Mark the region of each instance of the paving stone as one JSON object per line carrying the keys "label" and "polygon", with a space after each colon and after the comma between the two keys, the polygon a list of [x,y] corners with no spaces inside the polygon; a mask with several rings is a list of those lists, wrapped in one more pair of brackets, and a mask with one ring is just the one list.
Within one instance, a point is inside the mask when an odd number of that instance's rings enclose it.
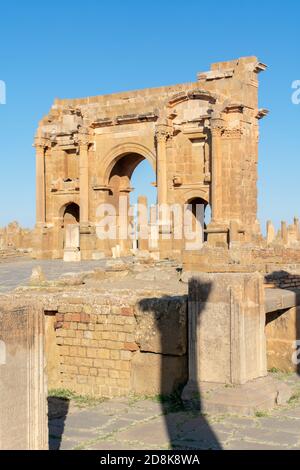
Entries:
{"label": "paving stone", "polygon": [[99,411],[97,412],[91,410],[87,411],[83,411],[76,414],[70,415],[72,416],[67,416],[65,423],[65,428],[88,429],[94,429],[101,428],[111,420],[111,417],[100,413]]}
{"label": "paving stone", "polygon": [[[234,449],[257,450],[296,449],[300,448],[300,407],[276,409],[267,417],[253,418],[233,416],[226,416],[221,420],[216,416],[204,416],[196,412],[183,411],[161,415],[161,405],[157,402],[146,400],[141,400],[133,403],[126,398],[106,401],[95,407],[83,411],[75,409],[64,418],[56,418],[49,420],[50,437],[49,441],[50,449],[71,449],[79,447],[84,449],[105,450],[130,450],[156,448],[161,449]],[[98,436],[100,441],[95,442]]]}
{"label": "paving stone", "polygon": [[65,439],[63,439],[60,446],[59,450],[71,450],[76,448],[79,444],[79,442],[78,441],[74,441]]}
{"label": "paving stone", "polygon": [[239,429],[235,437],[239,438],[251,440],[256,441],[262,443],[267,443],[273,445],[279,445],[292,446],[297,444],[299,440],[299,437],[291,433],[286,432],[282,431],[274,431],[265,429],[255,428],[251,428],[247,429]]}
{"label": "paving stone", "polygon": [[121,415],[128,412],[129,408],[130,409],[128,404],[127,403],[113,402],[114,403],[105,402],[95,409],[98,411],[104,414],[111,415],[115,416],[116,414],[117,413]]}
{"label": "paving stone", "polygon": [[284,416],[289,417],[295,419],[300,419],[300,407],[296,407],[294,408],[286,409],[278,411],[277,415],[280,416]]}
{"label": "paving stone", "polygon": [[64,431],[63,436],[65,438],[69,438],[67,439],[75,440],[81,442],[81,441],[94,439],[97,435],[96,431],[93,429],[85,430],[81,429],[69,428],[69,427]]}
{"label": "paving stone", "polygon": [[229,426],[238,427],[256,427],[257,425],[257,419],[255,418],[234,417],[229,417],[231,418],[225,418],[225,419],[222,423]]}
{"label": "paving stone", "polygon": [[283,431],[293,433],[298,435],[300,440],[300,423],[298,419],[284,418],[279,419],[277,418],[272,417],[270,418],[265,418],[259,419],[259,423],[262,428],[266,428],[271,431],[275,430],[278,431]]}
{"label": "paving stone", "polygon": [[168,445],[170,441],[170,436],[168,430],[165,425],[165,423],[159,420],[155,419],[150,422],[136,425],[127,430],[120,432],[116,434],[115,438],[120,441],[131,441],[145,443],[149,445]]}
{"label": "paving stone", "polygon": [[143,400],[145,401],[140,401],[135,404],[131,405],[131,408],[133,408],[135,412],[151,413],[155,414],[159,414],[164,413],[165,409],[166,411],[166,406],[163,406],[161,403],[149,400]]}
{"label": "paving stone", "polygon": [[141,444],[131,443],[133,444],[117,441],[101,441],[94,444],[88,446],[86,449],[91,450],[134,450],[147,449],[147,446],[145,446]]}
{"label": "paving stone", "polygon": [[264,444],[247,441],[237,440],[233,440],[231,441],[222,448],[225,450],[286,450],[286,447],[278,445]]}
{"label": "paving stone", "polygon": [[[209,448],[216,448],[220,447],[220,442],[223,441],[223,442],[229,440],[230,434],[219,431],[215,432],[208,426],[205,428],[203,427],[199,429],[185,433],[180,433],[179,436],[178,442],[182,441],[189,442],[193,442],[198,444],[198,448],[202,448],[209,444]],[[177,443],[177,439],[175,438],[175,439]]]}
{"label": "paving stone", "polygon": [[161,412],[159,413],[148,410],[145,410],[145,412],[140,411],[132,409],[129,409],[128,412],[125,412],[122,414],[122,418],[127,419],[134,421],[143,421],[152,417],[156,417],[161,415]]}
{"label": "paving stone", "polygon": [[200,415],[201,416],[193,417],[185,422],[181,427],[181,432],[184,433],[188,433],[192,431],[203,429],[210,429],[209,420],[204,417]]}
{"label": "paving stone", "polygon": [[131,426],[134,422],[133,420],[126,419],[122,418],[120,418],[115,421],[109,423],[99,430],[98,429],[97,434],[105,435],[108,434],[117,432],[117,431],[125,429]]}

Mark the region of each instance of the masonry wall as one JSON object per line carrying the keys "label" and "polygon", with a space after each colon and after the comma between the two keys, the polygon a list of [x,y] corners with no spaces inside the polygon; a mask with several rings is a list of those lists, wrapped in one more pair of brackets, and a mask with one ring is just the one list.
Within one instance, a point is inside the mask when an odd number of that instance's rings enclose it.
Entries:
{"label": "masonry wall", "polygon": [[[46,315],[55,316],[53,323],[56,335],[48,334],[48,339],[55,338],[55,353],[52,339],[52,346],[48,346],[49,382],[51,388],[67,388],[79,393],[108,397],[126,395],[133,393],[153,395],[170,393],[187,380],[187,318],[187,306],[186,297],[151,297],[140,300],[125,295],[119,298],[104,295],[94,303],[83,303],[83,299],[67,298],[58,305],[57,311],[47,310]],[[53,362],[53,357],[57,357],[56,371]]]}

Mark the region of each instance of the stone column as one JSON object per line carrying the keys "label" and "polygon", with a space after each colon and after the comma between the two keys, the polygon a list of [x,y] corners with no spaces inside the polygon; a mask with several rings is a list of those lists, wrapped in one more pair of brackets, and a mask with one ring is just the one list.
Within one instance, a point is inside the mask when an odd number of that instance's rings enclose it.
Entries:
{"label": "stone column", "polygon": [[91,230],[89,224],[89,175],[88,152],[88,134],[80,135],[79,143],[80,161],[80,231],[80,249],[81,259],[90,259],[92,255],[91,236]]}
{"label": "stone column", "polygon": [[224,120],[217,118],[211,118],[211,126],[212,164],[212,170],[211,193],[211,207],[212,215],[211,213],[212,222],[216,223],[222,220],[222,153],[221,132],[223,128],[224,124]]}
{"label": "stone column", "polygon": [[46,204],[45,195],[46,197],[45,190],[45,146],[37,144],[36,147],[36,222],[37,226],[41,227],[45,224],[46,220]]}
{"label": "stone column", "polygon": [[80,142],[80,225],[83,227],[87,227],[89,224],[89,183],[88,170],[89,172],[88,163],[88,141],[85,137]]}
{"label": "stone column", "polygon": [[149,234],[148,211],[148,206],[147,197],[142,195],[138,197],[138,221],[137,219],[138,227],[138,248],[141,250],[148,250],[149,248],[149,244],[148,240]]}
{"label": "stone column", "polygon": [[166,143],[170,136],[170,132],[168,126],[162,124],[157,126],[156,131],[157,160],[157,184],[158,200],[158,204],[167,204],[167,166]]}
{"label": "stone column", "polygon": [[266,226],[267,236],[266,234],[267,243],[268,245],[272,243],[275,239],[275,230],[273,225],[271,221],[269,220],[268,219]]}
{"label": "stone column", "polygon": [[156,127],[156,132],[157,164],[157,189],[159,213],[159,230],[160,240],[159,247],[161,256],[168,256],[172,250],[171,230],[170,223],[167,217],[163,215],[161,209],[168,204],[168,191],[167,168],[167,150],[166,145],[167,141],[170,137],[170,130],[168,125],[161,124]]}
{"label": "stone column", "polygon": [[281,237],[283,245],[287,245],[288,241],[288,236],[287,225],[285,221],[282,221],[281,224]]}
{"label": "stone column", "polygon": [[294,217],[294,227],[296,240],[299,240],[300,232],[299,223],[299,219],[296,217]]}
{"label": "stone column", "polygon": [[224,223],[223,210],[223,198],[222,189],[224,182],[222,172],[222,139],[221,134],[224,127],[224,120],[220,118],[211,118],[211,163],[212,167],[211,174],[211,221],[207,228],[207,240],[209,245],[227,248],[228,240],[227,241],[228,235],[228,224]]}

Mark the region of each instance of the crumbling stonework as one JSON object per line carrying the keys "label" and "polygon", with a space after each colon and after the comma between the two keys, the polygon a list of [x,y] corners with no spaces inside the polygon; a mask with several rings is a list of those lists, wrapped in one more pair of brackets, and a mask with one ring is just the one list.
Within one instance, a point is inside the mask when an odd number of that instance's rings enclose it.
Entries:
{"label": "crumbling stonework", "polygon": [[34,244],[33,235],[33,231],[26,229],[22,228],[17,222],[12,222],[5,227],[0,229],[0,257],[15,256],[18,254],[18,251],[24,254],[24,252],[30,252]]}

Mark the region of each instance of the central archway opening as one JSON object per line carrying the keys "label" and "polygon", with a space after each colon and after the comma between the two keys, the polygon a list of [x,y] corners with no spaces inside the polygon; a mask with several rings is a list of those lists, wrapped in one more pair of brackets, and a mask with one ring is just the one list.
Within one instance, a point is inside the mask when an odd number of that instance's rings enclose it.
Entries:
{"label": "central archway opening", "polygon": [[[136,153],[128,153],[118,158],[111,170],[109,177],[109,183],[110,193],[108,197],[108,202],[114,206],[116,210],[116,223],[118,227],[118,233],[125,233],[126,227],[121,225],[127,224],[127,229],[128,236],[126,240],[120,239],[114,244],[119,245],[120,254],[130,254],[130,252],[137,250],[149,250],[150,226],[150,214],[157,202],[156,177],[155,172],[148,160],[143,155]],[[120,213],[120,208],[127,211],[127,223],[124,216]]]}

